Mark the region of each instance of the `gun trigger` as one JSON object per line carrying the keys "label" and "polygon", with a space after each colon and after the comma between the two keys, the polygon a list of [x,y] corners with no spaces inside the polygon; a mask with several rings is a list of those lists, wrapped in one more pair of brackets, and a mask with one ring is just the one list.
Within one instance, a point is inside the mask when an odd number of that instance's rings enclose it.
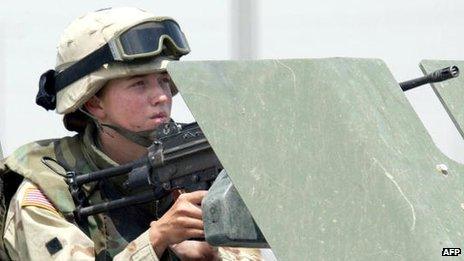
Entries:
{"label": "gun trigger", "polygon": [[176,201],[180,195],[185,193],[185,190],[181,189],[176,189],[171,192],[171,193],[173,197],[173,200]]}

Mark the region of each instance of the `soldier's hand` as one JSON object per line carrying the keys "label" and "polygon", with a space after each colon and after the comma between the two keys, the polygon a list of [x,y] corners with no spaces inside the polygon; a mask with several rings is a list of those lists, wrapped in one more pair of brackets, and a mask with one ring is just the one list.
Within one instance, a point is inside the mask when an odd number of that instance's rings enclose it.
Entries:
{"label": "soldier's hand", "polygon": [[176,244],[191,238],[203,238],[204,234],[202,216],[202,212],[200,206],[202,200],[208,191],[196,191],[189,193],[181,194],[173,205],[159,220],[151,222],[149,232],[151,245],[152,244],[157,255],[161,256],[165,249],[170,245]]}
{"label": "soldier's hand", "polygon": [[171,250],[173,250],[177,257],[184,261],[191,260],[219,260],[219,254],[218,250],[207,243],[208,242],[200,241],[187,240],[180,243],[176,244],[170,246]]}

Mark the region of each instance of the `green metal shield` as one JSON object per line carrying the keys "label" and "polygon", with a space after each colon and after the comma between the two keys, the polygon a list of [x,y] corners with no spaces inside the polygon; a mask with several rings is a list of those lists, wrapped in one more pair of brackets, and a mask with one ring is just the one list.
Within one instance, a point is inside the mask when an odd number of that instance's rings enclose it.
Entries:
{"label": "green metal shield", "polygon": [[[464,137],[464,133],[463,129],[464,125],[464,108],[463,104],[464,90],[464,77],[460,75],[460,77],[442,82],[436,83],[431,84],[434,91],[452,120],[462,137]],[[420,62],[420,67],[424,73],[427,74],[439,69],[455,65],[459,67],[462,71],[464,68],[464,61],[442,60],[424,60]]]}
{"label": "green metal shield", "polygon": [[169,65],[168,70],[189,108],[200,125],[274,252],[279,260],[436,260],[441,257],[443,247],[463,247],[464,219],[463,166],[446,157],[437,149],[394,78],[381,60],[335,58],[283,60],[176,62]]}

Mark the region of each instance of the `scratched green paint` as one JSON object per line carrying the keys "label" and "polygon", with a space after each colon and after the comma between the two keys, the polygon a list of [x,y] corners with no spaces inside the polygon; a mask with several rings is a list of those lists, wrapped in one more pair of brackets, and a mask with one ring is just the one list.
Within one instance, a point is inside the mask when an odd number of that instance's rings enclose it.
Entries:
{"label": "scratched green paint", "polygon": [[[464,199],[462,174],[464,168],[443,155],[436,147],[386,66],[381,60],[365,59],[332,58],[283,60],[176,62],[169,65],[168,70],[195,118],[199,123],[268,241],[279,260],[440,260],[442,247],[463,247],[464,225]],[[446,176],[437,170],[439,163],[449,170]]]}
{"label": "scratched green paint", "polygon": [[422,71],[426,74],[430,73],[436,70],[455,65],[461,70],[461,75],[456,78],[438,83],[431,84],[434,91],[460,133],[463,138],[464,134],[463,128],[464,126],[464,108],[463,104],[464,90],[464,79],[463,75],[464,71],[464,61],[450,60],[423,60],[420,64]]}

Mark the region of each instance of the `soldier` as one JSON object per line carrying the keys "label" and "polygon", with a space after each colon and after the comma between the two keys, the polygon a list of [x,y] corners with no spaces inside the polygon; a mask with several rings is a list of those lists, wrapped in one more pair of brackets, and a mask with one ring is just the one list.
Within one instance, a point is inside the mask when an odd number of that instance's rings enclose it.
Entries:
{"label": "soldier", "polygon": [[[177,60],[190,51],[187,41],[177,22],[167,17],[156,17],[150,13],[136,8],[113,8],[89,13],[75,20],[65,31],[58,46],[56,69],[42,74],[37,103],[47,109],[55,109],[60,114],[64,114],[63,121],[67,129],[78,132],[77,136],[36,142],[23,146],[0,164],[0,172],[6,188],[19,188],[12,193],[5,190],[1,198],[9,205],[6,220],[1,216],[4,242],[0,257],[21,260],[76,259],[80,260],[113,258],[117,260],[202,259],[213,260],[218,258],[255,260],[260,258],[259,250],[247,250],[229,248],[217,249],[209,246],[206,242],[187,240],[204,236],[200,204],[207,191],[199,191],[182,194],[175,200],[172,195],[160,202],[114,210],[89,217],[85,221],[76,220],[72,213],[75,206],[63,177],[66,171],[85,173],[133,161],[146,154],[146,147],[151,144],[150,135],[157,126],[170,120],[172,96],[178,92],[165,70],[168,61]],[[83,187],[90,203],[97,204],[105,200],[131,195],[122,188],[123,178],[115,178]],[[160,209],[167,209],[164,214],[156,216]]]}

